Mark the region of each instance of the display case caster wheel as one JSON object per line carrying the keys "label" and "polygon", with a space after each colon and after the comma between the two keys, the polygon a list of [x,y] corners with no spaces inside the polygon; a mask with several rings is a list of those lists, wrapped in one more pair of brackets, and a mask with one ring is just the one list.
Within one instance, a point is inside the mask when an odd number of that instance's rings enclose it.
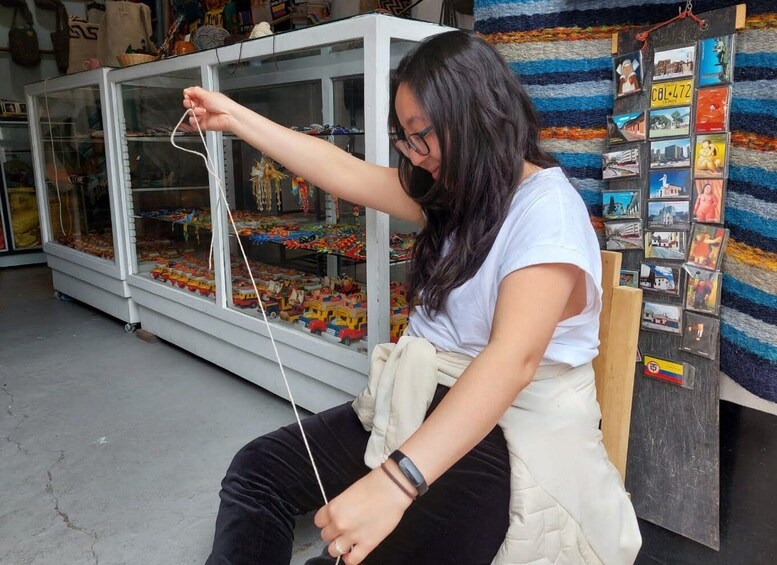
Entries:
{"label": "display case caster wheel", "polygon": [[54,290],[54,294],[55,298],[62,301],[72,301],[73,299],[69,296],[59,291]]}
{"label": "display case caster wheel", "polygon": [[135,333],[139,326],[139,323],[128,323],[124,325],[125,332],[130,334]]}

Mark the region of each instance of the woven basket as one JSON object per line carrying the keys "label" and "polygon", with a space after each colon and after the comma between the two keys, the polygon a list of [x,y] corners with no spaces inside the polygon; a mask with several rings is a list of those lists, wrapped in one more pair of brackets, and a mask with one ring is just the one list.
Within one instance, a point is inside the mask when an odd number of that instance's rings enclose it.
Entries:
{"label": "woven basket", "polygon": [[154,61],[158,58],[156,56],[152,55],[137,53],[126,53],[124,54],[117,55],[117,59],[119,63],[122,67],[126,67],[138,64],[150,62]]}

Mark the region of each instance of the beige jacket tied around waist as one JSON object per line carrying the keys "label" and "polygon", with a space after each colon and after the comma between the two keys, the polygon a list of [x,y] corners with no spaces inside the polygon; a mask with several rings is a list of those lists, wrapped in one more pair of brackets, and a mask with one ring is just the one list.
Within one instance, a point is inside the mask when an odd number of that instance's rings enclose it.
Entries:
{"label": "beige jacket tied around waist", "polygon": [[[573,368],[566,365],[539,366],[531,384],[522,391],[499,421],[505,437],[510,457],[511,479],[510,521],[506,537],[492,565],[545,564],[632,564],[642,543],[635,514],[618,473],[607,457],[598,427],[601,412],[596,400],[592,365]],[[423,338],[403,336],[397,344],[380,344],[373,351],[368,387],[354,400],[353,407],[366,430],[371,431],[364,462],[375,469],[422,424],[438,383],[451,387],[473,359],[461,354],[436,351],[433,345]]]}

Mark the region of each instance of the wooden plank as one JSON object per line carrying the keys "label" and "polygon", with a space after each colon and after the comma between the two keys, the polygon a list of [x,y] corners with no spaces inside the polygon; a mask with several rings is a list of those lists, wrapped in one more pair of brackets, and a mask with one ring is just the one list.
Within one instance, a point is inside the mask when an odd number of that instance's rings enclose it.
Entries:
{"label": "wooden plank", "polygon": [[740,30],[744,29],[746,24],[746,4],[736,4],[735,26],[735,30]]}
{"label": "wooden plank", "polygon": [[612,34],[611,39],[611,52],[613,55],[617,54],[618,50],[618,32],[616,32]]}
{"label": "wooden plank", "polygon": [[603,383],[604,397],[601,405],[603,442],[610,459],[625,481],[634,381],[634,369],[640,325],[642,298],[642,290],[630,287],[616,287],[612,293],[609,340]]}
{"label": "wooden plank", "polygon": [[622,257],[620,253],[609,251],[601,251],[602,267],[602,310],[600,314],[599,341],[599,355],[594,359],[593,364],[596,382],[597,400],[601,407],[604,403],[605,387],[604,385],[605,365],[609,350],[609,343],[611,312],[611,307],[613,288],[618,287]]}

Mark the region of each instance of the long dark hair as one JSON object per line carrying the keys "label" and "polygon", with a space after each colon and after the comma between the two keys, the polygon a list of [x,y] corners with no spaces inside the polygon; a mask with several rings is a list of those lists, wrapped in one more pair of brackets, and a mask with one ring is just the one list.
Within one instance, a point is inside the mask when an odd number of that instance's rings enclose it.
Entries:
{"label": "long dark hair", "polygon": [[[557,162],[539,147],[540,124],[538,115],[517,76],[490,45],[473,34],[461,31],[451,31],[423,41],[402,59],[391,80],[391,101],[389,113],[389,130],[403,132],[394,105],[399,84],[407,85],[434,128],[441,149],[441,165],[437,180],[400,153],[399,174],[403,188],[422,208],[426,215],[426,225],[417,237],[409,278],[409,300],[422,296],[422,305],[430,314],[441,310],[450,291],[470,279],[477,271],[490,250],[509,209],[510,202],[523,174],[524,160],[543,168],[555,166]],[[444,254],[445,241],[450,241],[451,251]]]}

